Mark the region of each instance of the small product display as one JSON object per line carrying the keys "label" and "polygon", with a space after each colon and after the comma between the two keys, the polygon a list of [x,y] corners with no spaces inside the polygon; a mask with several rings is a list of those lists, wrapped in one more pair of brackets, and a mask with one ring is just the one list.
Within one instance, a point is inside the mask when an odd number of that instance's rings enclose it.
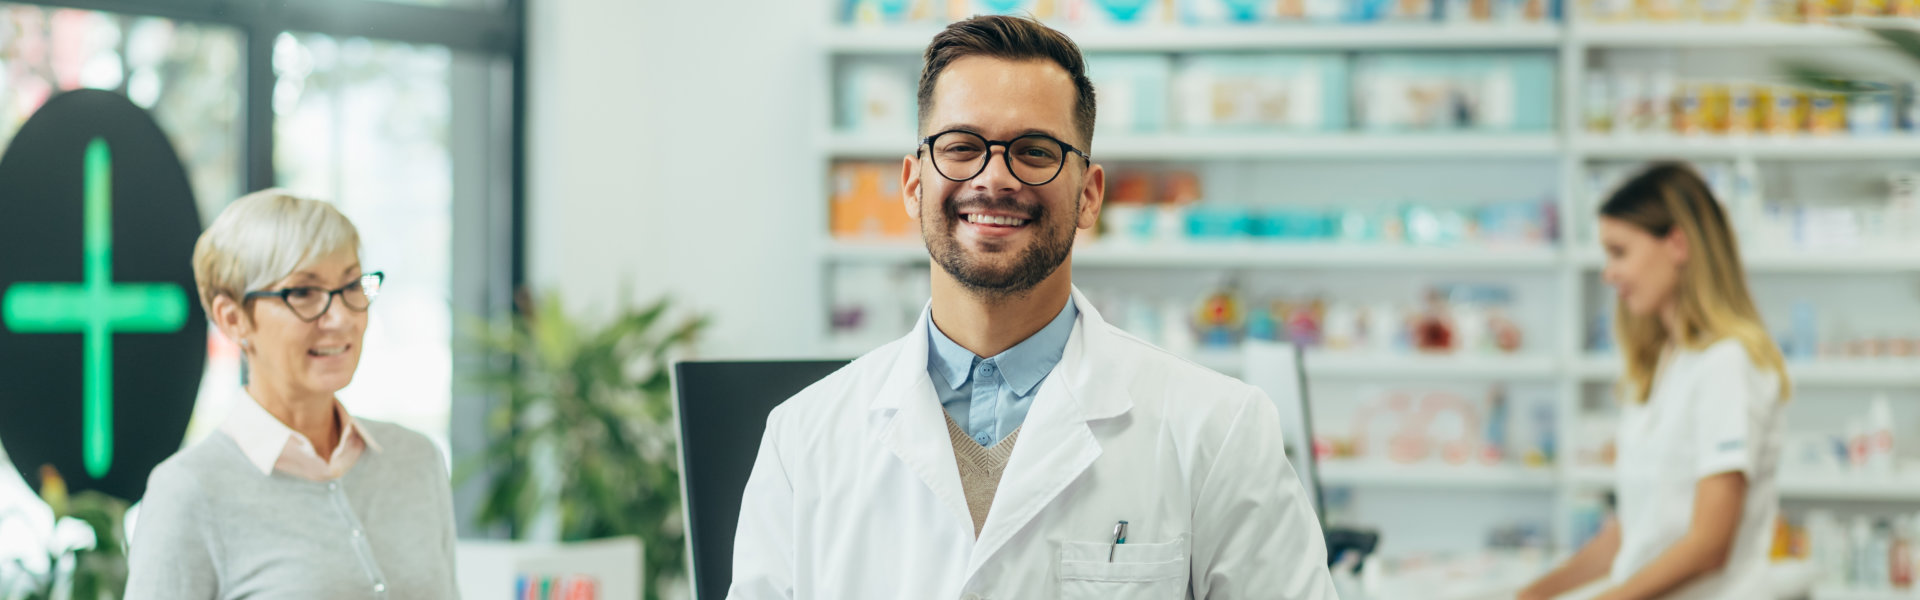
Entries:
{"label": "small product display", "polygon": [[1555,453],[1554,403],[1550,395],[1541,394],[1517,398],[1504,384],[1481,388],[1412,388],[1388,390],[1363,399],[1346,428],[1336,423],[1324,424],[1315,448],[1321,449],[1320,459],[1331,466],[1341,464],[1430,465],[1437,468],[1454,468],[1511,466],[1546,469],[1552,465]]}
{"label": "small product display", "polygon": [[912,63],[877,59],[852,59],[843,64],[838,71],[838,120],[841,130],[877,136],[899,137],[904,148],[910,144],[918,128],[916,94],[917,66]]}
{"label": "small product display", "polygon": [[1520,53],[1414,54],[1380,53],[1360,55],[1354,66],[1354,98],[1357,109],[1356,128],[1362,131],[1490,131],[1497,132],[1548,131],[1554,126],[1556,70],[1552,53]]}
{"label": "small product display", "polygon": [[598,579],[583,575],[555,576],[534,575],[523,573],[516,578],[515,600],[597,600],[600,596]]}
{"label": "small product display", "polygon": [[1230,283],[1184,302],[1186,308],[1169,322],[1164,317],[1169,300],[1113,291],[1093,296],[1111,322],[1149,342],[1171,349],[1180,348],[1229,350],[1248,339],[1289,342],[1308,349],[1336,353],[1375,356],[1424,354],[1448,355],[1511,356],[1527,350],[1524,328],[1511,315],[1514,300],[1509,287],[1480,284],[1444,284],[1429,289],[1424,303],[1364,302],[1314,296],[1250,295]]}
{"label": "small product display", "polygon": [[1170,111],[1168,90],[1172,80],[1173,66],[1172,59],[1165,55],[1146,54],[1134,55],[1095,55],[1088,56],[1088,76],[1097,91],[1097,117],[1096,131],[1103,133],[1150,134],[1167,130]]}
{"label": "small product display", "polygon": [[[1693,165],[1707,181],[1739,235],[1741,241],[1748,249],[1777,252],[1783,249],[1818,251],[1874,250],[1920,252],[1920,205],[1920,172],[1900,171],[1886,174],[1884,187],[1889,191],[1884,201],[1771,198],[1761,188],[1757,171],[1750,163],[1704,162]],[[1623,181],[1645,166],[1634,164],[1609,164],[1590,167],[1588,185],[1590,206],[1597,206]],[[1589,239],[1597,239],[1597,230],[1588,229]],[[1879,187],[1881,183],[1869,181],[1860,185]],[[1588,220],[1588,227],[1597,227],[1597,220]]]}
{"label": "small product display", "polygon": [[842,22],[857,26],[929,25],[953,21],[977,14],[1003,14],[1030,15],[1048,24],[1066,27],[1141,27],[1324,23],[1536,23],[1559,19],[1560,7],[1556,0],[842,0],[839,11]]}
{"label": "small product display", "polygon": [[1792,558],[1805,558],[1814,568],[1816,580],[1822,587],[1875,592],[1910,592],[1915,590],[1914,578],[1920,564],[1916,559],[1914,546],[1920,539],[1920,514],[1855,514],[1849,519],[1829,510],[1816,509],[1807,511],[1802,526],[1795,526],[1790,522],[1782,526],[1804,542],[1786,550]]}
{"label": "small product display", "polygon": [[1185,131],[1228,134],[1281,130],[1308,131],[1340,130],[1347,125],[1348,81],[1346,57],[1338,54],[1275,53],[1269,54],[1188,56],[1179,61],[1174,77],[1173,100],[1174,122]]}
{"label": "small product display", "polygon": [[829,205],[829,225],[831,234],[838,239],[864,239],[889,240],[918,239],[918,223],[908,216],[901,203],[899,164],[892,162],[852,162],[834,165],[831,176],[833,190]]}
{"label": "small product display", "polygon": [[1920,106],[1913,82],[1884,83],[1884,91],[1849,96],[1778,83],[1683,78],[1668,70],[1593,72],[1587,75],[1583,97],[1584,126],[1589,133],[1619,135],[1744,136],[1845,136],[1868,137],[1915,134],[1917,130],[1914,117]]}
{"label": "small product display", "polygon": [[912,329],[931,295],[927,267],[923,265],[841,265],[832,269],[829,314],[831,335],[836,349],[865,351],[897,338]]}
{"label": "small product display", "polygon": [[1783,449],[1780,468],[1783,475],[1829,476],[1836,475],[1882,481],[1920,481],[1920,465],[1901,461],[1898,457],[1898,430],[1886,394],[1875,393],[1866,413],[1848,419],[1844,431],[1800,432],[1789,436]]}
{"label": "small product display", "polygon": [[1821,24],[1830,22],[1837,17],[1907,17],[1920,16],[1920,3],[1912,0],[1582,0],[1576,6],[1577,17],[1587,21],[1616,23],[1627,22],[1675,23],[1680,22],[1738,23],[1769,21],[1787,23]]}

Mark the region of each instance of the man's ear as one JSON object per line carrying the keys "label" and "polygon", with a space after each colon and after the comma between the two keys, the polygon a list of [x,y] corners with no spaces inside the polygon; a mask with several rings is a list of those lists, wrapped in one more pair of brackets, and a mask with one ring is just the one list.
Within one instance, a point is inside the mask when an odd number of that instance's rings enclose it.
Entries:
{"label": "man's ear", "polygon": [[902,201],[908,216],[917,221],[920,217],[920,162],[917,156],[908,156],[903,158],[902,177],[900,188],[902,193]]}
{"label": "man's ear", "polygon": [[1083,183],[1080,197],[1079,210],[1076,221],[1077,229],[1091,229],[1097,225],[1104,200],[1104,168],[1098,164],[1092,164]]}

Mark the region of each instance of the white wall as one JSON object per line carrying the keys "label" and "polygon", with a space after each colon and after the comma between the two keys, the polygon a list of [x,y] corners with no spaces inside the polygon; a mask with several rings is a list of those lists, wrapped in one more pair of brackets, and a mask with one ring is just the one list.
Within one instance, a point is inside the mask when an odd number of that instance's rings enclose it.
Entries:
{"label": "white wall", "polygon": [[615,304],[623,281],[637,303],[667,292],[714,318],[699,351],[704,357],[784,357],[808,353],[814,331],[823,326],[815,248],[822,233],[823,171],[814,149],[826,122],[823,101],[824,61],[812,47],[826,21],[818,3],[794,1],[536,0],[529,3],[528,200],[527,247],[530,283],[541,291],[560,290],[569,306],[603,314]]}

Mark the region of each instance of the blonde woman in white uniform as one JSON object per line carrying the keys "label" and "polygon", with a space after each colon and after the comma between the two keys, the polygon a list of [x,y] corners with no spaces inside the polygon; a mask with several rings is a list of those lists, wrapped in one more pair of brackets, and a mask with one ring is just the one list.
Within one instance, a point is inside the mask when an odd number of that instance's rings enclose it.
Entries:
{"label": "blonde woman in white uniform", "polygon": [[1622,186],[1600,209],[1600,236],[1608,258],[1603,277],[1617,291],[1616,334],[1625,359],[1617,465],[1618,514],[1584,548],[1519,594],[1522,600],[1551,598],[1606,577],[1599,600],[1747,600],[1772,598],[1765,575],[1778,503],[1774,474],[1782,435],[1781,406],[1790,390],[1781,355],[1762,322],[1747,290],[1735,239],[1722,210],[1701,178],[1685,165],[1659,163]]}

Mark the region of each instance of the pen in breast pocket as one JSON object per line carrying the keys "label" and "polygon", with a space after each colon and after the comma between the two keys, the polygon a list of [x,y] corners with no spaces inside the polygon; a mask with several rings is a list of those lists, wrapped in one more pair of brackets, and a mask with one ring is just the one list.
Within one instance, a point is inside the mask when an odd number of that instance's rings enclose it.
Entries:
{"label": "pen in breast pocket", "polygon": [[1110,547],[1109,562],[1113,562],[1115,553],[1117,546],[1126,542],[1126,535],[1128,524],[1126,520],[1120,520],[1116,525],[1114,531],[1114,540]]}

